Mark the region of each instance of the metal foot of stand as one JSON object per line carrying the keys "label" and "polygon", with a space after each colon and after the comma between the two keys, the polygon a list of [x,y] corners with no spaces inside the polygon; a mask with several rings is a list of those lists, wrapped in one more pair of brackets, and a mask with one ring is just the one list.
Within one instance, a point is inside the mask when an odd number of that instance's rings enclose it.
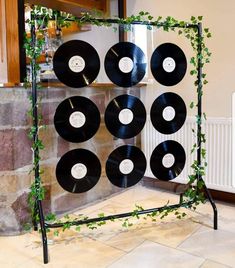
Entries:
{"label": "metal foot of stand", "polygon": [[217,230],[218,228],[218,213],[216,205],[212,197],[210,192],[204,182],[204,190],[207,197],[213,209],[214,215],[214,230]]}

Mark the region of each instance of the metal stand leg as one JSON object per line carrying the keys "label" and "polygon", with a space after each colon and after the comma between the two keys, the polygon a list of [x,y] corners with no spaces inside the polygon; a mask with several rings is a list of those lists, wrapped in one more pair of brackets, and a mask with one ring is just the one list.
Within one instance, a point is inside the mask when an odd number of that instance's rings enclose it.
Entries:
{"label": "metal stand leg", "polygon": [[38,226],[37,222],[36,217],[38,214],[38,205],[37,201],[35,201],[33,215],[32,220],[34,231],[38,231]]}
{"label": "metal stand leg", "polygon": [[39,216],[41,231],[42,236],[43,252],[43,256],[44,264],[47,264],[49,260],[48,259],[48,252],[47,235],[45,225],[43,212],[41,200],[38,201]]}
{"label": "metal stand leg", "polygon": [[210,202],[213,209],[214,215],[214,229],[217,230],[218,228],[218,213],[216,205],[212,197],[210,192],[204,183],[204,188],[206,196],[208,197],[209,201]]}

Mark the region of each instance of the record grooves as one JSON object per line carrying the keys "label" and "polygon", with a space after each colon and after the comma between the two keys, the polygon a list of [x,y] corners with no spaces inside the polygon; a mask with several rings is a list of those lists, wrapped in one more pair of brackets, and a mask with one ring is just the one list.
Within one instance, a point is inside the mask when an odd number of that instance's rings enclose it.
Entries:
{"label": "record grooves", "polygon": [[100,177],[101,173],[101,165],[99,160],[95,154],[85,149],[75,149],[70,151],[63,155],[57,164],[56,171],[56,175],[58,182],[63,189],[69,192],[74,193],[82,193],[87,191],[94,187],[97,183]]}
{"label": "record grooves", "polygon": [[106,73],[110,80],[115,84],[122,87],[130,87],[135,85],[141,81],[145,75],[147,63],[146,58],[142,50],[136,45],[130,42],[119,42],[110,48],[106,54],[104,64]]}
{"label": "record grooves", "polygon": [[151,156],[150,161],[150,165],[152,172],[156,178],[160,180],[167,181],[171,180],[177,177],[182,171],[185,165],[186,157],[184,149],[179,143],[173,140],[168,140],[159,144],[154,150]]}
{"label": "record grooves", "polygon": [[143,104],[137,97],[127,94],[123,94],[113,99],[108,105],[106,109],[104,118],[106,126],[110,133],[116,137],[123,139],[131,138],[137,135],[141,131],[144,126],[146,119],[146,113],[145,108]]}
{"label": "record grooves", "polygon": [[187,111],[186,106],[183,100],[180,96],[175,93],[171,92],[167,92],[162,94],[158,97],[156,99],[153,103],[150,112],[151,121],[155,129],[161,133],[166,134],[171,134],[177,132],[183,125],[186,119]]}
{"label": "record grooves", "polygon": [[84,87],[90,84],[94,81],[98,74],[100,69],[100,61],[99,56],[95,48],[88,43],[84,41],[78,40],[71,40],[61,45],[56,51],[53,58],[53,65],[54,71],[57,77],[61,82],[70,87],[79,88]]}
{"label": "record grooves", "polygon": [[159,83],[165,86],[173,86],[179,83],[183,78],[186,72],[187,68],[187,61],[184,52],[177,45],[170,43],[164,43],[162,44],[156,48],[152,55],[150,63],[151,67],[151,70],[154,77]]}
{"label": "record grooves", "polygon": [[109,156],[106,165],[106,172],[107,176],[111,183],[117,186],[122,188],[126,188],[134,185],[140,181],[144,175],[146,168],[146,160],[144,155],[142,151],[138,148],[134,146],[130,145],[123,145],[114,150]]}
{"label": "record grooves", "polygon": [[59,104],[56,110],[54,117],[54,122],[55,128],[59,135],[66,140],[74,143],[79,142],[83,142],[91,138],[97,131],[99,127],[100,123],[100,114],[98,109],[96,105],[92,101],[85,97],[79,96],[73,96],[66,99]]}

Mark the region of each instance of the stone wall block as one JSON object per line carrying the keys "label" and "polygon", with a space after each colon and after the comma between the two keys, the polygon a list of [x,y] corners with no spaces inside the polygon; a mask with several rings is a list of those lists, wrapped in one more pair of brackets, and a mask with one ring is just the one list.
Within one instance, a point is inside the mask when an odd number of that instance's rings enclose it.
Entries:
{"label": "stone wall block", "polygon": [[57,137],[53,127],[48,126],[44,129],[41,129],[39,133],[39,137],[42,141],[45,147],[40,153],[41,159],[44,160],[56,157],[57,153]]}
{"label": "stone wall block", "polygon": [[38,91],[38,97],[44,99],[42,100],[55,99],[64,99],[66,95],[66,87],[56,88],[48,87],[47,89],[43,89]]}
{"label": "stone wall block", "polygon": [[31,218],[31,211],[29,207],[28,200],[28,194],[26,191],[19,196],[11,206],[15,214],[16,219],[20,227],[21,232],[25,223],[30,222]]}
{"label": "stone wall block", "polygon": [[14,165],[13,160],[13,130],[8,130],[8,129],[6,130],[0,130],[0,160],[1,158],[0,165],[0,171],[13,170]]}
{"label": "stone wall block", "polygon": [[56,178],[55,179],[54,181],[51,185],[51,196],[52,198],[60,195],[66,192],[59,184]]}
{"label": "stone wall block", "polygon": [[8,207],[0,207],[0,216],[1,214],[0,223],[0,235],[5,235],[3,236],[11,235],[15,235],[19,234],[22,228],[19,223],[16,217],[15,213],[13,209]]}
{"label": "stone wall block", "polygon": [[57,138],[57,157],[60,157],[70,150],[70,146],[69,142],[65,140],[58,135]]}
{"label": "stone wall block", "polygon": [[14,169],[17,169],[22,167],[26,165],[28,165],[32,163],[32,159],[33,153],[31,148],[32,144],[32,142],[29,138],[28,136],[29,130],[21,129],[17,130],[13,130],[13,137],[14,147],[13,151],[14,157]]}
{"label": "stone wall block", "polygon": [[41,175],[42,182],[45,184],[52,184],[54,182],[55,178],[55,171],[57,162],[56,161],[54,162],[49,164],[45,164],[41,165],[41,168],[40,169],[44,172]]}
{"label": "stone wall block", "polygon": [[47,216],[45,215],[51,212],[51,185],[44,185],[45,193],[45,198],[42,202],[44,215]]}
{"label": "stone wall block", "polygon": [[18,183],[18,190],[29,189],[31,185],[31,184],[34,180],[34,171],[30,172],[31,167],[27,167],[29,168],[24,171],[14,173],[16,174],[16,178]]}
{"label": "stone wall block", "polygon": [[13,107],[12,103],[1,103],[0,106],[0,125],[3,126],[11,126],[12,124],[13,115],[13,111],[12,107]]}
{"label": "stone wall block", "polygon": [[50,102],[42,103],[40,106],[39,112],[42,114],[42,119],[43,117],[42,124],[45,125],[54,125],[54,117],[56,109],[60,102],[59,101],[57,102]]}
{"label": "stone wall block", "polygon": [[99,147],[108,145],[109,146],[114,143],[114,138],[110,132],[107,129],[104,123],[101,123],[101,124],[97,132],[93,138],[95,145]]}
{"label": "stone wall block", "polygon": [[28,112],[30,108],[30,104],[28,100],[23,101],[25,102],[14,102],[12,108],[12,125],[15,126],[24,126],[29,125],[31,124],[31,120],[29,114],[28,116]]}
{"label": "stone wall block", "polygon": [[74,194],[65,192],[61,195],[55,198],[53,201],[52,208],[53,206],[53,212],[59,214],[67,213],[68,211],[72,211],[85,204],[87,204],[87,200],[88,192],[78,194]]}
{"label": "stone wall block", "polygon": [[93,101],[95,103],[101,114],[104,114],[105,110],[105,93],[101,94],[96,94],[89,97],[91,101]]}
{"label": "stone wall block", "polygon": [[17,192],[18,188],[18,179],[16,175],[11,175],[9,174],[3,175],[4,174],[0,175],[0,193],[3,194],[12,193]]}

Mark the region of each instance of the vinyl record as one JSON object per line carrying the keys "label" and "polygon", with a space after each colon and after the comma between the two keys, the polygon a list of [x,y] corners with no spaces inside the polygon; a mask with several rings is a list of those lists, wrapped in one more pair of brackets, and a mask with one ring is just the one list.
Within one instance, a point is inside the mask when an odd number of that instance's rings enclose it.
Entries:
{"label": "vinyl record", "polygon": [[122,188],[126,188],[134,185],[140,181],[144,175],[146,168],[146,160],[144,155],[142,151],[138,148],[134,146],[128,145],[124,145],[117,148],[110,154],[106,163],[106,172],[107,176],[111,183],[117,186]]}
{"label": "vinyl record", "polygon": [[68,141],[76,143],[79,142],[83,142],[91,138],[97,131],[99,127],[100,123],[100,114],[98,109],[96,105],[92,101],[85,97],[79,96],[73,96],[66,99],[60,103],[56,110],[54,117],[54,123],[56,130],[61,137]]}
{"label": "vinyl record", "polygon": [[69,192],[74,193],[82,193],[87,191],[94,187],[97,183],[100,177],[101,173],[101,165],[99,160],[95,154],[87,150],[83,149],[76,149],[70,151],[63,155],[57,164],[56,171],[56,175],[58,182],[63,189]]}
{"label": "vinyl record", "polygon": [[84,41],[78,40],[71,40],[61,45],[57,50],[54,55],[53,61],[53,65],[54,71],[57,77],[61,82],[70,87],[79,88],[86,86],[92,83],[98,75],[100,67],[100,60],[98,54],[93,46],[88,43]]}
{"label": "vinyl record", "polygon": [[137,135],[141,131],[144,126],[146,119],[146,113],[145,108],[143,104],[137,97],[130,95],[125,94],[117,97],[112,100],[108,105],[106,109],[104,118],[106,126],[110,133],[116,137],[123,139],[131,138]]}
{"label": "vinyl record", "polygon": [[171,92],[167,92],[160,95],[153,103],[150,111],[150,115],[152,123],[155,129],[160,132],[164,134],[170,134],[174,133],[180,129],[183,125],[186,119],[186,117],[187,111],[186,106],[183,100],[180,96],[176,94]]}
{"label": "vinyl record", "polygon": [[151,156],[150,161],[150,165],[152,172],[157,179],[166,181],[171,180],[177,177],[182,171],[185,165],[186,157],[184,149],[178,142],[172,140],[168,140],[159,144],[154,150]]}
{"label": "vinyl record", "polygon": [[165,86],[173,86],[179,83],[183,78],[186,72],[187,68],[187,61],[184,52],[177,45],[170,43],[164,43],[157,47],[153,53],[151,59],[151,70],[154,77],[159,83]]}
{"label": "vinyl record", "polygon": [[105,57],[104,66],[105,64],[105,70],[107,75],[112,82],[117,85],[123,87],[130,87],[140,82],[143,78],[145,74],[146,70],[147,63],[146,58],[143,52],[139,47],[132,43],[128,42],[120,42],[111,47],[107,53]]}

